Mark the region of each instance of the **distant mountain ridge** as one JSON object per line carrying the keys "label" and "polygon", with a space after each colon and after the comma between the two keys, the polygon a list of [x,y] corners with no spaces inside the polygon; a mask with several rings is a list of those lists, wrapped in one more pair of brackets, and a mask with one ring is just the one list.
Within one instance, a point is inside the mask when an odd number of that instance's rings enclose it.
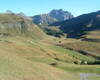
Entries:
{"label": "distant mountain ridge", "polygon": [[90,14],[84,14],[69,20],[66,20],[61,22],[57,22],[51,25],[54,26],[60,26],[60,28],[63,32],[68,34],[68,37],[78,37],[83,35],[89,31],[94,30],[100,30],[100,11],[96,11],[98,12],[88,13]]}
{"label": "distant mountain ridge", "polygon": [[32,17],[34,23],[35,22],[37,24],[50,24],[55,22],[60,21],[68,20],[73,18],[73,16],[70,12],[66,11],[64,11],[61,9],[55,9],[46,14],[37,15]]}
{"label": "distant mountain ridge", "polygon": [[57,9],[53,10],[49,13],[49,16],[56,18],[58,21],[62,21],[72,19],[73,17],[73,16],[70,12],[66,11],[64,11],[61,9],[55,10]]}

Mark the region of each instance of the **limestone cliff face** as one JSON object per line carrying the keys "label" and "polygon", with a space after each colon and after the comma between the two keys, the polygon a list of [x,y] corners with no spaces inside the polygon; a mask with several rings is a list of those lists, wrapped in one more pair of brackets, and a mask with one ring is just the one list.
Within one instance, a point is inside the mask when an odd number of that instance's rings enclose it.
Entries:
{"label": "limestone cliff face", "polygon": [[66,11],[64,11],[61,9],[56,9],[54,10],[53,10],[50,12],[46,14],[37,15],[32,17],[34,23],[35,22],[37,24],[51,24],[55,22],[60,21],[68,20],[73,18],[73,16],[70,12]]}
{"label": "limestone cliff face", "polygon": [[68,20],[73,18],[73,16],[70,12],[66,11],[64,11],[61,9],[54,9],[56,10],[52,10],[49,14],[50,16],[55,18],[60,21]]}

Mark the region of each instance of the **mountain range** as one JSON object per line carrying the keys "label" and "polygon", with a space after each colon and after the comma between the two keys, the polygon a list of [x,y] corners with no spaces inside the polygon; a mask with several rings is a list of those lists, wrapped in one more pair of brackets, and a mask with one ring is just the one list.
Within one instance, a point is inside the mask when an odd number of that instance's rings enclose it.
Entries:
{"label": "mountain range", "polygon": [[32,17],[34,23],[35,22],[37,24],[50,24],[55,22],[60,21],[68,20],[73,18],[73,16],[70,12],[66,11],[64,11],[61,9],[55,9],[46,14],[36,15]]}
{"label": "mountain range", "polygon": [[68,34],[68,38],[69,37],[75,38],[76,36],[76,38],[81,36],[89,32],[89,31],[100,30],[100,11],[96,11],[98,12],[88,13],[90,14],[84,14],[69,20],[67,20],[60,22],[53,23],[51,26],[60,26],[61,31],[63,31],[63,32]]}

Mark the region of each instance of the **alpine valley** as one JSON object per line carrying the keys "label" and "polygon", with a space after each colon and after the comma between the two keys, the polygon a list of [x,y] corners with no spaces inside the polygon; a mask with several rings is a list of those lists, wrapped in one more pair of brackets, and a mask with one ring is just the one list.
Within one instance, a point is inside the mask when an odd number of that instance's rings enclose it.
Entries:
{"label": "alpine valley", "polygon": [[[65,11],[61,9],[54,9],[48,13],[32,16],[27,16],[23,13],[13,13],[12,11],[8,11],[5,13],[0,13],[0,80],[100,80],[100,28],[100,11],[90,13],[81,15],[77,17],[74,17],[73,14],[68,11]],[[86,76],[86,79],[84,79],[84,76]]]}

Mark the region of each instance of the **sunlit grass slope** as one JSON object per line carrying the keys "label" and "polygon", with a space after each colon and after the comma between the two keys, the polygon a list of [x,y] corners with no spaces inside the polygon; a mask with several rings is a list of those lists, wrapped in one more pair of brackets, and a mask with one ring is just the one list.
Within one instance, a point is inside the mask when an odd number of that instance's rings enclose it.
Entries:
{"label": "sunlit grass slope", "polygon": [[[59,38],[48,36],[38,27],[29,20],[26,19],[20,16],[16,16],[15,14],[0,14],[0,80],[79,80],[79,74],[82,73],[91,72],[96,73],[100,73],[99,68],[100,70],[100,68],[98,65],[90,67],[92,66],[90,65],[75,65],[74,62],[76,61],[85,60],[94,61],[94,59],[93,58],[82,55],[79,53],[78,52],[65,49],[59,46],[57,46],[57,43],[59,43]],[[93,72],[92,70],[93,68]]]}
{"label": "sunlit grass slope", "polygon": [[[0,79],[3,80],[67,80],[65,79],[72,80],[76,79],[78,80],[79,78],[73,74],[69,74],[69,73],[57,68],[55,68],[49,64],[51,64],[55,61],[58,61],[54,59],[56,58],[56,55],[63,57],[61,59],[63,60],[65,55],[66,57],[69,55],[61,54],[59,53],[61,52],[52,51],[54,50],[50,49],[46,46],[45,45],[47,44],[42,44],[41,40],[45,39],[45,38],[49,39],[50,38],[51,40],[51,37],[47,36],[45,33],[29,20],[26,19],[21,17],[14,14],[0,14]],[[45,58],[48,63],[37,61],[36,62],[36,58],[38,61],[40,59]],[[71,58],[70,60],[72,60]]]}
{"label": "sunlit grass slope", "polygon": [[31,37],[35,39],[42,39],[43,37],[44,36],[45,36],[44,32],[40,29],[36,26],[38,25],[33,24],[33,22],[29,19],[27,19],[23,17],[19,16],[15,14],[0,14],[0,34],[1,38],[3,36],[22,36]]}

